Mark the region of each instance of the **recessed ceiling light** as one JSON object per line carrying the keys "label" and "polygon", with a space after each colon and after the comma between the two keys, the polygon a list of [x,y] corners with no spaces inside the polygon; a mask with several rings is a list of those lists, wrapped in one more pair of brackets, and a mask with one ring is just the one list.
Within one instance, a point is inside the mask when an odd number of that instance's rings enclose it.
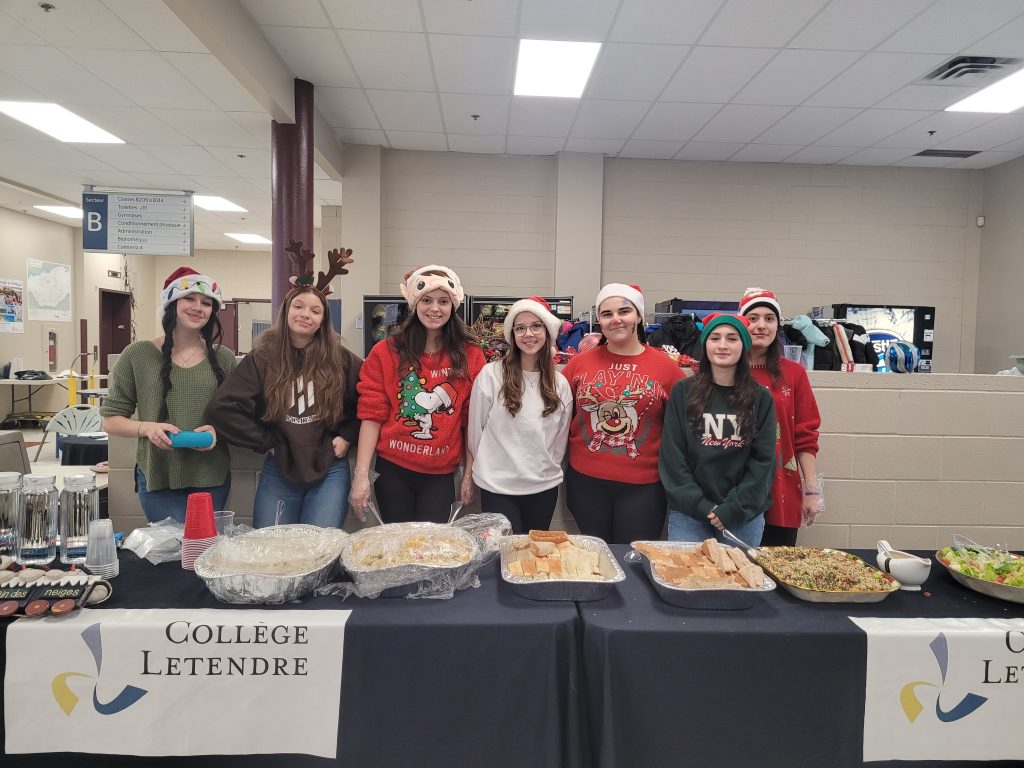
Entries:
{"label": "recessed ceiling light", "polygon": [[245,233],[225,233],[227,236],[247,244],[271,244],[272,241],[260,235]]}
{"label": "recessed ceiling light", "polygon": [[83,211],[79,208],[68,206],[34,205],[34,208],[57,215],[73,219],[77,219],[81,220],[83,216]]}
{"label": "recessed ceiling light", "polygon": [[1012,112],[1024,106],[1024,68],[948,107],[944,111],[965,112],[996,113],[1007,113]]}
{"label": "recessed ceiling light", "polygon": [[524,39],[520,41],[514,92],[518,96],[538,96],[579,98],[585,87],[600,49],[601,43],[573,42]]}
{"label": "recessed ceiling light", "polygon": [[211,196],[193,195],[194,204],[205,210],[214,211],[247,212],[247,209],[239,206],[222,197],[216,196]]}
{"label": "recessed ceiling light", "polygon": [[0,112],[20,121],[63,142],[76,143],[111,143],[122,144],[124,141],[55,103],[4,101],[0,101]]}

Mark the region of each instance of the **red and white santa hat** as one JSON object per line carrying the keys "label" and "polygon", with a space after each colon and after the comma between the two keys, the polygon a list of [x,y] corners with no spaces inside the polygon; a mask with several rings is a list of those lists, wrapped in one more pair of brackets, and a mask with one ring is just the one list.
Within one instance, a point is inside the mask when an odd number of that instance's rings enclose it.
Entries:
{"label": "red and white santa hat", "polygon": [[456,395],[454,387],[448,382],[443,382],[433,388],[432,393],[437,395],[445,409],[451,409]]}
{"label": "red and white santa hat", "polygon": [[182,266],[169,275],[160,294],[159,317],[163,317],[168,306],[173,302],[189,294],[200,294],[210,297],[216,305],[217,310],[223,309],[224,304],[219,286],[211,277],[201,274],[189,267]]}
{"label": "red and white santa hat", "polygon": [[561,326],[561,321],[551,312],[550,305],[541,297],[533,296],[528,298],[518,300],[509,309],[503,322],[503,332],[506,340],[509,344],[513,344],[513,329],[516,322],[516,316],[523,312],[529,312],[537,316],[543,323],[547,331],[549,344],[554,344]]}
{"label": "red and white santa hat", "polygon": [[739,303],[739,314],[744,316],[755,307],[764,306],[773,310],[780,321],[782,317],[781,306],[776,296],[773,292],[765,290],[759,287],[749,287],[745,292]]}
{"label": "red and white santa hat", "polygon": [[609,298],[616,297],[621,297],[626,299],[634,305],[642,319],[645,312],[644,307],[644,299],[641,287],[634,285],[628,285],[620,283],[611,283],[602,287],[597,295],[595,302],[595,309],[599,311],[602,303]]}

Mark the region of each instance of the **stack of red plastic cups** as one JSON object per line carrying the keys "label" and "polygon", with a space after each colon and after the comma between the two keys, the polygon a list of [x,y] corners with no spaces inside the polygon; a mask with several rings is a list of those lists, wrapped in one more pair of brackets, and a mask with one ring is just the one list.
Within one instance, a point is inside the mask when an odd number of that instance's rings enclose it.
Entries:
{"label": "stack of red plastic cups", "polygon": [[217,538],[212,496],[207,492],[191,493],[187,498],[184,537],[182,543],[182,569],[194,570],[194,563],[197,557],[209,547]]}

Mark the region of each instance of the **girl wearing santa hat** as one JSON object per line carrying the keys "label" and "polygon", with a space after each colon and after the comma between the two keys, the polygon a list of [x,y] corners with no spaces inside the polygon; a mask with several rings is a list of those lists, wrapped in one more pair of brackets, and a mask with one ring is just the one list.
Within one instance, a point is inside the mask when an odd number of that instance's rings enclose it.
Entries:
{"label": "girl wearing santa hat", "polygon": [[[485,364],[483,353],[456,312],[465,297],[459,276],[446,266],[428,265],[408,272],[399,288],[412,310],[395,335],[374,345],[363,365],[358,388],[360,396],[358,414],[362,422],[350,500],[356,514],[363,519],[373,485],[384,522],[428,521],[447,522],[456,494],[454,476],[464,454],[464,433],[468,420],[468,405],[473,381]],[[467,454],[465,474],[459,496],[467,504],[476,493],[472,478],[472,456]],[[376,451],[376,483],[370,479],[371,462]]]}
{"label": "girl wearing santa hat", "polygon": [[[184,522],[187,494],[205,490],[213,495],[215,509],[225,509],[230,485],[228,446],[219,442],[216,430],[204,420],[204,410],[213,393],[237,364],[232,350],[219,346],[222,330],[216,313],[223,307],[220,288],[212,278],[187,267],[180,267],[167,278],[160,294],[160,320],[165,334],[155,339],[135,342],[123,349],[111,374],[108,393],[100,407],[104,430],[109,434],[137,439],[135,478],[140,502],[147,519],[155,522],[171,517]],[[213,441],[209,447],[171,450],[171,436],[185,430],[210,433]]]}
{"label": "girl wearing santa hat", "polygon": [[643,292],[636,286],[614,283],[602,287],[595,300],[602,336],[599,345],[575,356],[563,370],[574,397],[575,413],[570,426],[566,483],[568,507],[583,534],[597,536],[611,543],[628,543],[634,540],[659,538],[666,516],[666,496],[658,472],[658,453],[661,440],[664,409],[672,387],[683,375],[677,364],[662,351],[645,345]]}
{"label": "girl wearing santa hat", "polygon": [[473,481],[481,490],[481,505],[483,512],[503,514],[511,521],[514,533],[521,534],[533,529],[547,529],[550,524],[563,476],[562,466],[572,409],[572,395],[567,379],[555,369],[553,343],[561,324],[544,299],[532,297],[514,302],[504,319],[503,332],[511,350],[502,359],[486,364],[474,382],[470,401],[467,440],[472,460]]}

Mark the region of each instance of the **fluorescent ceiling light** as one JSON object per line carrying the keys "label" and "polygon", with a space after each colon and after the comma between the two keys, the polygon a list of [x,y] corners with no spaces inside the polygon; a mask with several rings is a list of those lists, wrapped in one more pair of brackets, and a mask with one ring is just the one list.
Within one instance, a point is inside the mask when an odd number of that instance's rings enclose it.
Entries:
{"label": "fluorescent ceiling light", "polygon": [[194,195],[193,200],[196,205],[205,210],[212,211],[247,212],[247,210],[237,205],[222,197],[216,196],[210,196]]}
{"label": "fluorescent ceiling light", "polygon": [[245,233],[225,233],[227,236],[247,244],[271,244],[272,241],[260,235]]}
{"label": "fluorescent ceiling light", "polygon": [[63,142],[82,143],[112,143],[123,144],[124,141],[55,103],[0,101],[0,112],[20,121]]}
{"label": "fluorescent ceiling light", "polygon": [[81,220],[83,216],[83,211],[79,208],[68,206],[36,205],[33,208],[68,218]]}
{"label": "fluorescent ceiling light", "polygon": [[524,39],[520,41],[514,92],[518,96],[535,96],[580,98],[585,87],[602,44],[598,43],[533,40]]}
{"label": "fluorescent ceiling light", "polygon": [[991,113],[1007,113],[1012,112],[1024,106],[1024,68],[948,107],[944,111]]}

